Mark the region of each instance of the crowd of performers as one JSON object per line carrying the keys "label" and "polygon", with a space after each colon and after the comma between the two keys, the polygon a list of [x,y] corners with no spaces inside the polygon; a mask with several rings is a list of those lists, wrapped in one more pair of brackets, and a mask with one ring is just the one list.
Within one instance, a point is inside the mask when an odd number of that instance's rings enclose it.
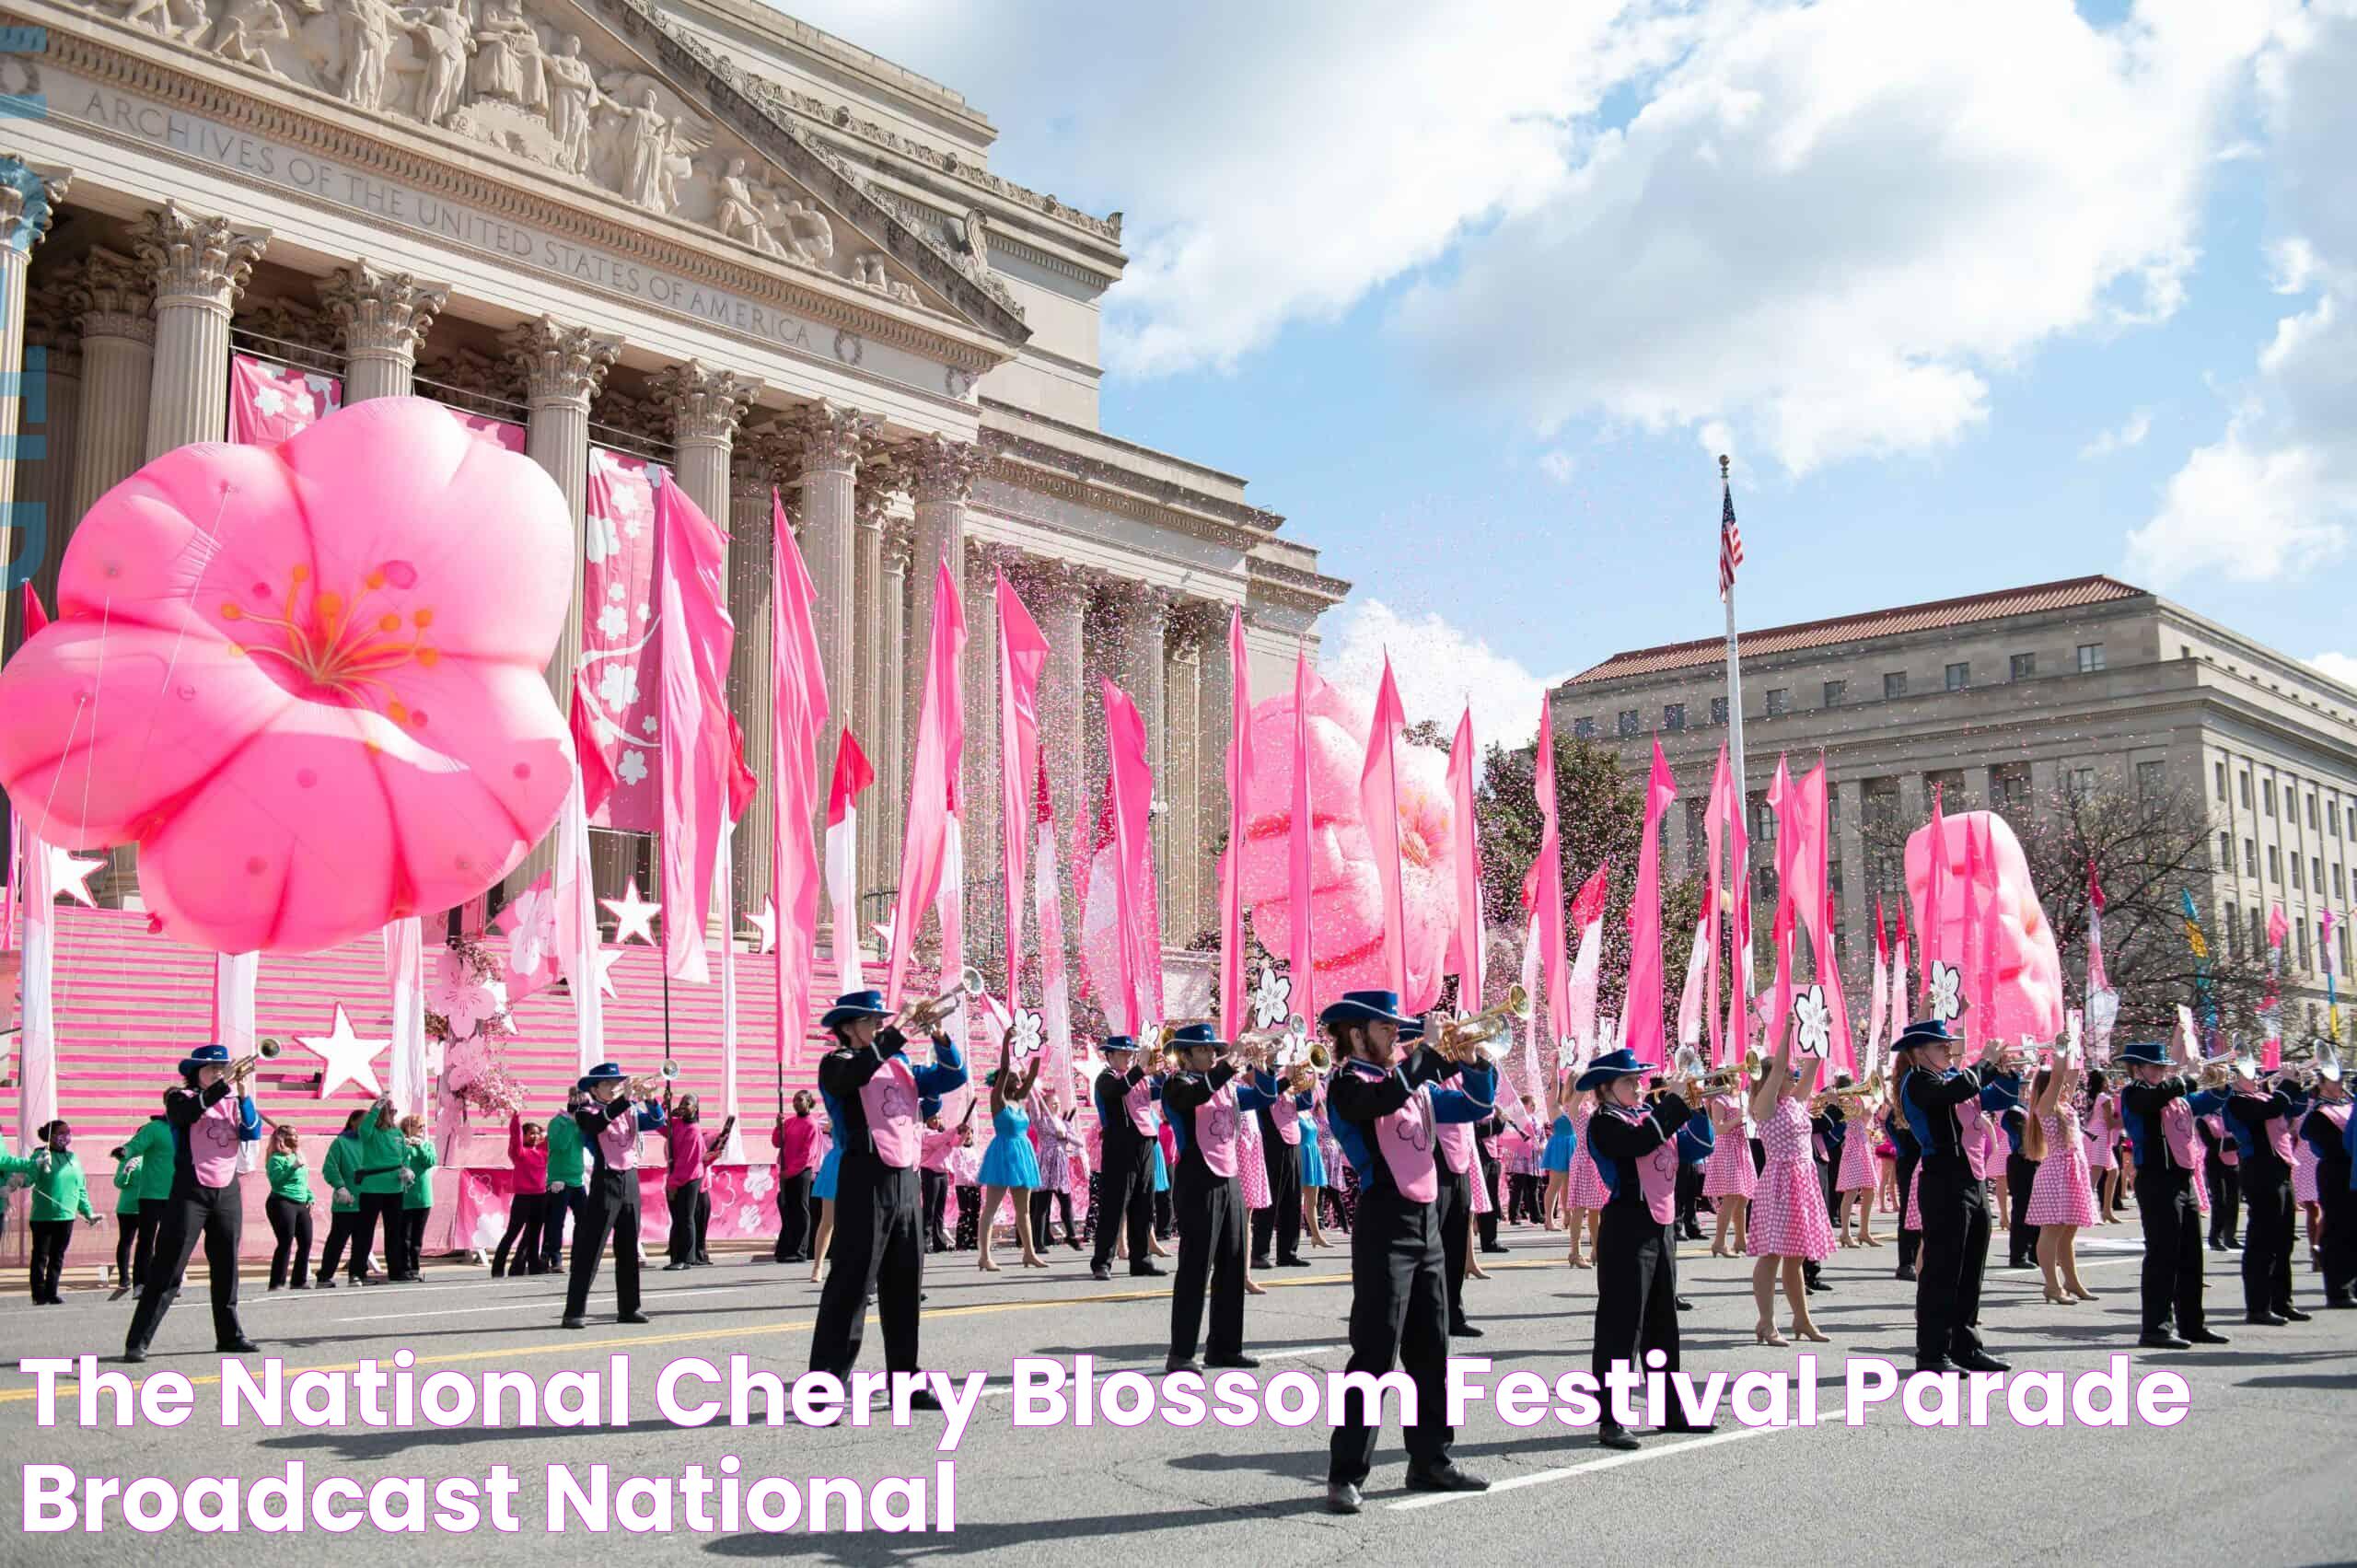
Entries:
{"label": "crowd of performers", "polygon": [[[1064,1111],[1031,1060],[1004,1052],[950,1123],[942,1106],[970,1081],[964,1055],[923,1008],[898,1019],[873,991],[843,996],[822,1020],[836,1043],[770,1135],[779,1161],[779,1230],[771,1258],[824,1279],[809,1365],[842,1376],[859,1360],[867,1307],[878,1309],[888,1371],[918,1372],[924,1258],[968,1249],[994,1272],[993,1232],[1005,1215],[1023,1267],[1045,1267],[1055,1242],[1089,1254],[1092,1277],[1172,1275],[1168,1372],[1250,1366],[1244,1307],[1259,1272],[1310,1266],[1303,1249],[1349,1248],[1351,1371],[1404,1371],[1419,1387],[1418,1423],[1406,1435],[1411,1489],[1477,1490],[1487,1484],[1453,1463],[1442,1388],[1449,1340],[1478,1336],[1463,1294],[1506,1223],[1561,1232],[1566,1265],[1596,1272],[1594,1370],[1679,1353],[1677,1248],[1712,1214],[1711,1253],[1750,1258],[1759,1342],[1827,1342],[1808,1307],[1836,1247],[1881,1248],[1876,1215],[1894,1220],[1896,1275],[1915,1283],[1918,1370],[2005,1371],[1980,1337],[1981,1283],[1994,1229],[2006,1232],[2008,1266],[2039,1271],[2049,1304],[2095,1301],[2079,1274],[2076,1235],[2133,1209],[2143,1233],[2141,1345],[2175,1350],[2225,1342],[2204,1313],[2204,1251],[2239,1249],[2245,1323],[2267,1328],[2307,1318],[2293,1300],[2298,1215],[2329,1308],[2357,1308],[2357,1212],[2350,1093],[2335,1056],[2271,1075],[2246,1058],[2188,1071],[2158,1042],[2129,1043],[2104,1070],[2083,1070],[2072,1052],[1966,1046],[1937,1020],[1910,1025],[1893,1044],[1888,1081],[1817,1083],[1823,1063],[1782,1040],[1739,1069],[1667,1076],[1622,1050],[1601,1053],[1536,1098],[1506,1092],[1480,1036],[1444,1024],[1431,1038],[1389,992],[1353,992],[1323,1011],[1318,1060],[1276,1064],[1273,1040],[1219,1040],[1210,1024],[1181,1025],[1151,1044],[1114,1036]],[[414,1281],[434,1191],[433,1143],[387,1098],[352,1114],[318,1165],[331,1221],[315,1271],[308,1154],[292,1128],[265,1128],[246,1084],[254,1062],[206,1045],[185,1059],[159,1112],[116,1149],[117,1297],[137,1289],[124,1359],[143,1361],[200,1242],[205,1249],[217,1349],[252,1352],[238,1315],[242,1166],[268,1180],[272,1290]],[[704,1124],[695,1097],[605,1063],[580,1078],[560,1116],[510,1124],[515,1196],[493,1275],[554,1272],[573,1236],[563,1327],[578,1330],[609,1251],[620,1322],[642,1324],[639,1162],[660,1157],[671,1214],[668,1269],[708,1265],[706,1176],[734,1127]],[[54,1305],[72,1225],[99,1223],[67,1123],[52,1121],[26,1156],[0,1155],[0,1175],[31,1191],[31,1299]],[[1349,1404],[1332,1439],[1328,1505],[1356,1512],[1377,1438],[1369,1411]],[[1636,1440],[1608,1415],[1599,1440],[1619,1449]],[[973,1119],[986,1108],[993,1134],[978,1154]]]}

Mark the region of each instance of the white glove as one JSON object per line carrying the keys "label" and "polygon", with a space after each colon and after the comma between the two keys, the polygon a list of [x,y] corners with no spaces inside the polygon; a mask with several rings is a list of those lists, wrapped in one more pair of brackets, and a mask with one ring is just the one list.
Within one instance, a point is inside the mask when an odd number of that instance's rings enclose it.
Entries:
{"label": "white glove", "polygon": [[414,1170],[405,1167],[400,1171],[400,1179],[401,1187],[406,1190],[413,1186],[417,1179],[417,1174]]}
{"label": "white glove", "polygon": [[332,1202],[350,1204],[355,1202],[352,1194],[348,1190],[339,1187],[333,1190]]}
{"label": "white glove", "polygon": [[547,1186],[547,1191],[552,1194],[563,1192],[566,1189],[566,1184],[560,1180],[551,1180]]}

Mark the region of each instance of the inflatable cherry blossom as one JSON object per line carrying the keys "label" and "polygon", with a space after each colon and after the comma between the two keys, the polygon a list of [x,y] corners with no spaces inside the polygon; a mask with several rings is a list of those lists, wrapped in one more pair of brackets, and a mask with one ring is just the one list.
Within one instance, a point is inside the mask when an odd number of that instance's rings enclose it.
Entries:
{"label": "inflatable cherry blossom", "polygon": [[[1944,817],[1945,864],[1942,894],[1939,958],[1947,966],[1960,965],[1967,951],[1980,952],[1980,935],[1964,935],[1970,912],[1995,900],[1994,1020],[1980,1018],[1968,1009],[1980,1005],[1979,982],[1972,974],[1961,977],[1961,992],[1968,1007],[1962,1027],[1970,1039],[2056,1040],[2063,1034],[2064,1016],[2061,961],[2053,932],[2045,916],[2018,840],[2003,817],[1984,811]],[[1917,932],[1927,933],[1933,829],[1928,823],[1910,836],[1904,862]],[[1968,837],[1984,829],[1977,898],[1971,892],[1972,858]]]}
{"label": "inflatable cherry blossom", "polygon": [[[1310,793],[1313,809],[1311,913],[1318,997],[1329,1000],[1346,989],[1388,988],[1383,952],[1384,921],[1380,886],[1359,797],[1370,716],[1332,687],[1316,681],[1309,698]],[[1253,710],[1255,771],[1242,863],[1242,889],[1259,945],[1281,958],[1289,951],[1295,912],[1290,906],[1289,847],[1292,819],[1294,696],[1290,691]],[[1446,754],[1433,748],[1402,744],[1399,750],[1399,834],[1411,969],[1436,972],[1447,945],[1454,907],[1452,804],[1446,784]]]}
{"label": "inflatable cherry blossom", "polygon": [[316,950],[475,897],[512,868],[555,821],[569,771],[568,732],[541,673],[561,633],[574,575],[572,532],[562,492],[537,464],[474,440],[438,403],[402,398],[368,401],[331,414],[273,448],[203,443],[167,453],[102,496],[76,530],[61,565],[58,617],[0,671],[0,785],[49,842],[84,848],[138,842],[143,892],[174,938],[223,952]]}

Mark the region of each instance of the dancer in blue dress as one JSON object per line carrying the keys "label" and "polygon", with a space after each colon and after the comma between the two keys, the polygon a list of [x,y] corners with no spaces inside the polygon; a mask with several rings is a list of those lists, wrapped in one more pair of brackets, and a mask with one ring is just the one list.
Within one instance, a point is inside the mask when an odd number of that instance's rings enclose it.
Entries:
{"label": "dancer in blue dress", "polygon": [[842,1147],[832,1123],[830,1120],[823,1126],[827,1145],[812,1186],[812,1199],[819,1206],[819,1214],[812,1255],[811,1281],[816,1283],[820,1280],[833,1232],[838,1176]]}
{"label": "dancer in blue dress", "polygon": [[1041,1182],[1038,1159],[1028,1136],[1028,1117],[1024,1106],[1037,1081],[1040,1060],[1036,1055],[1020,1074],[1013,1067],[1011,1046],[1004,1046],[1001,1064],[989,1077],[993,1137],[982,1158],[979,1176],[982,1188],[981,1221],[978,1229],[979,1268],[985,1272],[999,1271],[991,1255],[992,1231],[1004,1199],[1012,1193],[1025,1267],[1047,1267],[1036,1249],[1033,1228],[1028,1222],[1030,1191]]}
{"label": "dancer in blue dress", "polygon": [[1328,1175],[1319,1142],[1323,1129],[1318,1113],[1315,1071],[1306,1062],[1295,1065],[1289,1085],[1302,1126],[1298,1147],[1304,1233],[1314,1249],[1329,1245],[1323,1234],[1319,1213]]}

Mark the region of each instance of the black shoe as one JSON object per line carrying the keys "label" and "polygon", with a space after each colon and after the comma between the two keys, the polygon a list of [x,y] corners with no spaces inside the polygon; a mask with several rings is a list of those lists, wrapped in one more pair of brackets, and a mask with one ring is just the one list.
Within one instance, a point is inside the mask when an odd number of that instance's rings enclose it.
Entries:
{"label": "black shoe", "polygon": [[651,1321],[644,1312],[633,1311],[619,1314],[616,1321],[621,1324],[631,1325],[643,1325]]}
{"label": "black shoe", "polygon": [[2357,1295],[2343,1295],[2337,1296],[2328,1296],[2324,1305],[2328,1309],[2347,1309],[2357,1308]]}
{"label": "black shoe", "polygon": [[1504,1244],[1494,1244],[1481,1247],[1480,1250],[1485,1254],[1503,1254],[1510,1252],[1512,1249]]}
{"label": "black shoe", "polygon": [[1677,1311],[1683,1312],[1689,1312],[1695,1309],[1690,1300],[1678,1295],[1674,1300],[1674,1307]]}
{"label": "black shoe", "polygon": [[240,1336],[238,1340],[216,1345],[216,1353],[226,1353],[245,1354],[257,1353],[260,1347],[249,1339]]}
{"label": "black shoe", "polygon": [[1407,1475],[1407,1487],[1411,1492],[1476,1493],[1488,1490],[1491,1482],[1460,1469],[1453,1461],[1445,1459],[1428,1468],[1411,1464]]}
{"label": "black shoe", "polygon": [[1633,1451],[1641,1446],[1637,1439],[1630,1434],[1626,1429],[1616,1424],[1599,1426],[1598,1442],[1604,1447],[1623,1451]]}
{"label": "black shoe", "polygon": [[2215,1251],[2223,1252],[2230,1249],[2225,1243],[2218,1239],[2212,1238],[2208,1243],[2209,1249]]}
{"label": "black shoe", "polygon": [[683,1261],[675,1261],[667,1264],[662,1272],[679,1272],[684,1271],[691,1267],[690,1263]]}
{"label": "black shoe", "polygon": [[1917,1280],[1917,1272],[1912,1266],[1902,1265],[1895,1271],[1895,1278],[1899,1281],[1906,1282],[1913,1282]]}
{"label": "black shoe", "polygon": [[2268,1327],[2285,1326],[2288,1320],[2271,1312],[2255,1312],[2247,1314],[2246,1322],[2253,1326],[2264,1326]]}
{"label": "black shoe", "polygon": [[1451,1324],[1448,1330],[1449,1335],[1454,1338],[1476,1338],[1484,1337],[1481,1330],[1468,1320],[1460,1319]]}
{"label": "black shoe", "polygon": [[912,1411],[937,1411],[943,1409],[938,1398],[928,1389],[916,1389],[911,1395],[908,1407]]}
{"label": "black shoe", "polygon": [[1255,1271],[1267,1272],[1271,1270],[1274,1266],[1269,1258],[1262,1256],[1255,1256],[1250,1260],[1249,1268]]}
{"label": "black shoe", "polygon": [[1202,1365],[1191,1359],[1172,1355],[1166,1358],[1166,1376],[1185,1372],[1192,1372],[1200,1375],[1202,1370]]}
{"label": "black shoe", "polygon": [[1820,1281],[1808,1281],[1805,1286],[1805,1294],[1818,1294],[1829,1291],[1831,1287],[1828,1284]]}
{"label": "black shoe", "polygon": [[1104,1264],[1093,1264],[1090,1271],[1090,1276],[1093,1280],[1100,1282],[1109,1282],[1111,1277],[1110,1266]]}
{"label": "black shoe", "polygon": [[142,1364],[148,1358],[144,1347],[126,1346],[121,1359],[124,1364]]}
{"label": "black shoe", "polygon": [[586,1328],[586,1318],[576,1316],[567,1316],[561,1320],[561,1328],[571,1330],[579,1330]]}
{"label": "black shoe", "polygon": [[2179,1337],[2165,1329],[2144,1331],[2138,1342],[2140,1348],[2173,1351],[2191,1349],[2191,1342]]}
{"label": "black shoe", "polygon": [[337,1288],[338,1282],[331,1277],[323,1276],[314,1281],[313,1289],[329,1290]]}
{"label": "black shoe", "polygon": [[1357,1515],[1363,1506],[1359,1487],[1346,1482],[1338,1482],[1328,1485],[1325,1506],[1329,1513],[1340,1515]]}
{"label": "black shoe", "polygon": [[1957,1366],[1968,1372],[2005,1373],[2011,1370],[2010,1364],[1990,1355],[1984,1351],[1973,1351],[1952,1358]]}
{"label": "black shoe", "polygon": [[298,1291],[307,1290],[310,1288],[308,1282],[303,1279],[298,1279],[292,1282],[290,1288]]}
{"label": "black shoe", "polygon": [[1135,1277],[1160,1277],[1167,1272],[1150,1262],[1132,1264],[1130,1273]]}
{"label": "black shoe", "polygon": [[1918,1374],[1945,1375],[1956,1372],[1957,1366],[1945,1356],[1929,1358],[1920,1358],[1914,1369]]}
{"label": "black shoe", "polygon": [[2197,1344],[2218,1345],[2231,1342],[2227,1336],[2202,1328],[2187,1330],[2184,1337]]}
{"label": "black shoe", "polygon": [[2016,1256],[2009,1258],[2006,1265],[2008,1269],[2018,1270],[2026,1269],[2035,1266],[2032,1260],[2023,1257]]}
{"label": "black shoe", "polygon": [[2288,1305],[2278,1309],[2278,1315],[2288,1322],[2303,1322],[2311,1320],[2313,1315],[2305,1311]]}
{"label": "black shoe", "polygon": [[1280,1258],[1277,1261],[1279,1267],[1291,1268],[1306,1268],[1314,1266],[1311,1260],[1298,1256]]}
{"label": "black shoe", "polygon": [[1233,1355],[1220,1356],[1205,1355],[1204,1366],[1213,1369],[1257,1369],[1261,1365],[1258,1359],[1248,1354],[1238,1353]]}

